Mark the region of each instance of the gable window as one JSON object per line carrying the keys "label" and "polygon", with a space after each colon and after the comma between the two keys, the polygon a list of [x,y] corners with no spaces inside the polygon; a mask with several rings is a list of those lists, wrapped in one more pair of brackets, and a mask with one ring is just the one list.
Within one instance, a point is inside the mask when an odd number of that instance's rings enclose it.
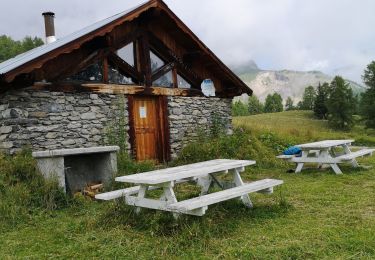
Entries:
{"label": "gable window", "polygon": [[172,71],[170,71],[168,72],[153,82],[153,85],[159,87],[163,87],[172,88],[173,86],[173,78]]}
{"label": "gable window", "polygon": [[135,64],[134,59],[134,45],[132,42],[124,47],[118,50],[117,51],[117,55],[126,62],[133,67],[134,67]]}
{"label": "gable window", "polygon": [[134,84],[134,83],[131,78],[127,77],[121,73],[119,69],[110,65],[108,67],[108,83],[113,84]]}
{"label": "gable window", "polygon": [[183,77],[178,74],[177,75],[177,84],[178,88],[184,88],[189,89],[191,88],[191,84],[188,83]]}
{"label": "gable window", "polygon": [[153,52],[151,50],[150,52],[151,68],[152,72],[154,72],[160,68],[165,65],[165,62]]}
{"label": "gable window", "polygon": [[99,62],[89,66],[76,74],[71,76],[66,79],[68,81],[90,82],[102,82],[103,80],[103,76],[102,72],[103,70],[103,66],[101,62]]}

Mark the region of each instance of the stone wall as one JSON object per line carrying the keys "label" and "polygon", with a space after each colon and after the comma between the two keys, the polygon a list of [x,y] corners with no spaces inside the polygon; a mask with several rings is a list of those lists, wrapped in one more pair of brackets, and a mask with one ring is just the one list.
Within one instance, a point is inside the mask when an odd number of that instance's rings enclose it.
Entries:
{"label": "stone wall", "polygon": [[[125,133],[129,130],[128,122],[127,99],[121,96],[106,94],[74,93],[51,92],[30,90],[26,89],[6,93],[0,97],[0,151],[14,153],[26,147],[30,148],[34,151],[41,151],[45,150],[100,146],[106,144],[109,128],[121,115],[125,117]],[[231,122],[231,99],[195,97],[168,97],[168,103],[171,155],[174,159],[181,150],[183,146],[195,139],[200,131],[208,131],[212,125],[213,119],[216,116],[227,132],[231,132],[232,127]],[[129,138],[126,137],[127,146],[130,150]],[[125,110],[120,112],[120,108]]]}
{"label": "stone wall", "polygon": [[232,131],[232,120],[231,113],[232,99],[211,98],[197,97],[169,97],[168,100],[169,120],[170,136],[171,154],[172,158],[175,158],[184,146],[196,138],[200,131],[209,131],[213,124],[213,120],[217,119],[218,122],[229,135]]}
{"label": "stone wall", "polygon": [[0,149],[7,152],[13,153],[25,147],[28,147],[35,151],[51,149],[86,147],[100,146],[104,144],[108,128],[117,116],[121,114],[119,109],[123,106],[126,120],[126,125],[128,116],[127,109],[127,101],[121,102],[118,96],[106,94],[72,93],[52,92],[43,92],[27,90],[18,90],[20,91],[9,92],[1,96],[0,105]]}

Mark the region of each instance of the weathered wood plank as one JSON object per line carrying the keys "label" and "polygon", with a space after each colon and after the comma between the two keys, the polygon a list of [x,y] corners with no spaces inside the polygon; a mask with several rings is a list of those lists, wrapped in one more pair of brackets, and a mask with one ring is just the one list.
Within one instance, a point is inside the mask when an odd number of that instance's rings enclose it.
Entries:
{"label": "weathered wood plank", "polygon": [[266,179],[257,181],[234,188],[217,192],[199,197],[183,201],[168,205],[167,208],[183,213],[196,209],[211,205],[220,202],[228,200],[235,198],[240,197],[249,193],[263,190],[279,185],[283,184],[283,180]]}
{"label": "weathered wood plank", "polygon": [[95,195],[95,199],[99,200],[103,200],[107,201],[112,200],[119,198],[124,197],[127,195],[133,195],[138,193],[139,191],[139,186],[134,186],[136,187],[133,187],[125,189],[117,190],[109,192],[98,194]]}
{"label": "weathered wood plank", "polygon": [[[226,160],[228,161],[223,161],[211,166],[211,165],[208,166],[203,164],[203,166],[199,167],[188,165],[184,170],[179,170],[171,168],[164,170],[166,171],[160,170],[158,172],[150,173],[144,173],[127,176],[120,177],[116,178],[116,181],[121,182],[126,182],[140,184],[146,184],[150,185],[168,182],[183,179],[201,176],[202,175],[207,174],[224,171],[230,169],[240,169],[246,166],[253,165],[256,163],[254,161]],[[171,171],[174,174],[170,174]]]}
{"label": "weathered wood plank", "polygon": [[375,152],[375,149],[364,149],[346,154],[335,158],[340,159],[343,161],[349,161],[354,159],[360,157],[367,155],[372,155],[373,152]]}
{"label": "weathered wood plank", "polygon": [[[145,198],[140,198],[132,196],[126,196],[125,198],[126,204],[142,208],[147,208],[151,209],[160,210],[177,213],[179,213],[180,212],[169,208],[168,207],[169,203],[171,202],[161,200],[157,200]],[[204,215],[205,212],[200,210],[190,210],[192,211],[188,211],[184,212],[184,214],[191,215],[200,216]]]}
{"label": "weathered wood plank", "polygon": [[345,145],[349,145],[355,141],[356,140],[325,140],[323,141],[315,142],[311,143],[296,145],[298,147],[302,149],[303,150],[312,150],[316,149],[320,150],[323,149],[327,149],[333,147]]}
{"label": "weathered wood plank", "polygon": [[167,96],[181,96],[188,97],[197,96],[201,97],[204,96],[200,90],[192,89],[169,88],[155,87],[146,88],[142,86],[132,85],[103,84],[99,83],[78,84],[62,82],[56,83],[37,83],[32,86],[32,90],[47,91],[59,91],[69,93],[91,92],[92,93],[114,94],[133,95],[144,95]]}

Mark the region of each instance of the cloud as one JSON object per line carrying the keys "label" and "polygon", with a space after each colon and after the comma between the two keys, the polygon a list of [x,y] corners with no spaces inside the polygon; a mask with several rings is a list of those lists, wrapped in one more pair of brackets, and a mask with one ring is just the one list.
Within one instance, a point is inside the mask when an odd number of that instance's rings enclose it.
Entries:
{"label": "cloud", "polygon": [[[261,1],[257,0],[191,0],[187,1],[175,0],[165,0],[171,9],[226,63],[236,65],[252,60],[256,61],[259,66],[264,69],[319,70],[329,74],[340,74],[353,80],[361,81],[361,75],[365,67],[370,61],[375,59],[375,31],[371,29],[375,23],[375,17],[372,12],[375,8],[375,1],[371,0],[265,0]],[[73,0],[55,1],[35,0],[31,1],[17,0],[3,0],[0,16],[0,34],[6,34],[16,38],[21,38],[26,35],[32,35],[43,36],[43,20],[41,16],[42,11],[51,10],[56,12],[56,28],[58,36],[62,36],[141,3],[136,0],[114,0],[110,1],[94,0]]]}

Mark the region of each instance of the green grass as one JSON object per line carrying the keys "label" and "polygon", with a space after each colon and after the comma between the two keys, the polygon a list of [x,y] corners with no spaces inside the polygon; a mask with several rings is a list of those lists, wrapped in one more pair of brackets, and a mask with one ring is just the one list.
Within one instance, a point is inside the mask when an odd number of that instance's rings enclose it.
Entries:
{"label": "green grass", "polygon": [[[286,173],[295,166],[266,157],[277,155],[277,150],[291,142],[302,142],[330,138],[354,138],[364,140],[371,145],[374,137],[361,127],[356,128],[352,133],[330,131],[324,122],[313,120],[308,112],[287,112],[289,113],[269,114],[235,119],[235,125],[244,128],[231,137],[195,144],[185,150],[177,164],[223,156],[245,158],[254,156],[259,163],[257,167],[249,167],[243,175],[247,181],[271,177],[284,180],[284,185],[276,189],[273,195],[252,194],[254,209],[245,209],[239,201],[234,200],[211,206],[204,217],[183,216],[175,222],[170,214],[146,209],[137,217],[132,209],[119,202],[96,202],[83,199],[68,201],[69,205],[50,209],[39,203],[24,206],[23,209],[32,209],[27,218],[18,219],[16,223],[0,221],[2,225],[0,241],[0,258],[24,258],[37,259],[44,258],[153,259],[224,259],[375,259],[375,205],[374,201],[375,183],[375,170],[353,169],[349,167],[343,167],[344,174],[338,177],[330,170],[307,170],[300,174]],[[120,166],[122,174],[149,169],[149,164]],[[180,186],[178,190],[178,196],[192,195],[195,191],[188,186]],[[361,159],[361,163],[368,165],[375,165],[375,157]],[[239,150],[235,152],[234,146],[240,146]],[[27,171],[23,168],[15,172]]]}
{"label": "green grass", "polygon": [[315,119],[310,111],[288,111],[288,112],[264,114],[244,117],[236,117],[233,121],[235,126],[248,128],[258,134],[266,133],[270,132],[277,133],[278,136],[286,140],[290,140],[297,142],[313,141],[327,139],[355,139],[357,145],[370,145],[375,146],[375,131],[366,129],[359,122],[350,132],[333,130],[329,127],[327,121]]}

